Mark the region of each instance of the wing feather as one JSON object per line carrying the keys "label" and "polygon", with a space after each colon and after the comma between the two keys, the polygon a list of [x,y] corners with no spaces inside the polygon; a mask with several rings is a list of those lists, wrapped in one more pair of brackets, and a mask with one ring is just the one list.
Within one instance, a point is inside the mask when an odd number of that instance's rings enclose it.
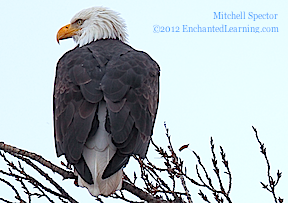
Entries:
{"label": "wing feather", "polygon": [[107,40],[99,40],[82,47],[77,47],[67,53],[58,61],[55,81],[54,94],[54,108],[55,142],[57,154],[59,156],[64,154],[68,162],[74,165],[79,175],[89,184],[93,183],[91,173],[82,155],[84,146],[88,138],[95,135],[99,126],[99,122],[97,116],[99,102],[105,101],[107,112],[105,122],[106,131],[111,134],[112,142],[117,149],[115,154],[104,171],[102,178],[107,178],[119,170],[128,163],[129,157],[133,154],[137,154],[144,158],[146,156],[147,150],[152,133],[158,106],[159,76],[159,65],[145,53],[136,50],[118,40]]}

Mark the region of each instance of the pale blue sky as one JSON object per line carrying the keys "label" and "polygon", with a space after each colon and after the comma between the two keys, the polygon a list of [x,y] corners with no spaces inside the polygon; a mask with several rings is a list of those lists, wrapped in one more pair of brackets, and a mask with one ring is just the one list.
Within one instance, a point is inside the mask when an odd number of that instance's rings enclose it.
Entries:
{"label": "pale blue sky", "polygon": [[[0,36],[1,40],[0,59],[0,86],[1,90],[0,113],[1,141],[40,154],[55,163],[61,163],[56,157],[54,146],[52,112],[52,96],[56,63],[63,54],[75,46],[72,39],[63,41],[59,46],[56,41],[56,34],[59,28],[68,23],[74,14],[83,9],[94,6],[106,6],[120,13],[126,22],[129,36],[129,44],[135,48],[147,52],[161,66],[160,93],[160,103],[153,137],[156,143],[166,145],[163,123],[166,121],[171,133],[175,150],[184,144],[190,143],[189,148],[199,154],[206,165],[211,165],[209,140],[212,135],[218,152],[221,144],[227,155],[232,173],[233,181],[231,196],[233,202],[273,202],[272,195],[261,188],[260,181],[267,183],[265,160],[261,154],[251,126],[255,126],[258,130],[260,138],[266,145],[271,165],[271,171],[276,179],[277,168],[284,173],[277,188],[277,194],[287,200],[288,166],[287,156],[288,128],[288,83],[287,79],[288,69],[287,45],[288,29],[287,0],[263,1],[223,1],[160,1],[128,1],[122,2],[114,0],[52,1],[31,1],[2,1],[0,9],[1,29]],[[183,25],[207,27],[226,25],[230,27],[278,27],[278,32],[274,33],[222,33],[182,33]],[[71,181],[64,181],[65,188],[80,202],[87,202],[93,200],[85,189],[76,188]],[[185,159],[189,174],[196,179],[195,170],[196,159],[188,149],[179,154]],[[246,12],[246,19],[231,19],[225,20],[213,19],[214,12],[239,13]],[[249,11],[255,14],[278,14],[276,20],[261,19],[254,21],[248,18]],[[153,33],[154,25],[174,27],[179,26],[180,32]],[[151,161],[161,162],[151,146],[148,155]],[[199,202],[198,189],[193,186],[189,188],[195,202]],[[126,171],[132,178],[135,165],[131,162]],[[0,196],[10,193],[1,189]],[[0,168],[6,167],[0,159]]]}

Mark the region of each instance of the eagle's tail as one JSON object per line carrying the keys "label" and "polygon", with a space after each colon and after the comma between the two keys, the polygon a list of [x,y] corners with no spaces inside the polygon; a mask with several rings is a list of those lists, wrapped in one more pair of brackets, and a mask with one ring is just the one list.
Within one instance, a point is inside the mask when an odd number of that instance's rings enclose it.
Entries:
{"label": "eagle's tail", "polygon": [[106,106],[105,102],[100,102],[98,110],[99,127],[95,135],[88,139],[84,147],[83,151],[83,155],[84,159],[88,166],[92,174],[94,184],[90,184],[86,182],[82,179],[80,175],[78,175],[78,182],[79,186],[86,187],[93,196],[97,196],[100,194],[107,196],[119,189],[121,190],[123,173],[122,169],[107,178],[103,179],[102,178],[103,173],[110,160],[116,152],[116,149],[114,145],[111,141],[111,136],[105,129],[106,110]]}

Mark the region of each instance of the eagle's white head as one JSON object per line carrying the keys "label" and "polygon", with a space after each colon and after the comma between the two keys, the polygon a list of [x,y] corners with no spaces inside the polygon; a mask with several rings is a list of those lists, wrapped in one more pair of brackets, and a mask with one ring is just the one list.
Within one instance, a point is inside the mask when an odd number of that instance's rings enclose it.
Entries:
{"label": "eagle's white head", "polygon": [[91,8],[85,9],[77,13],[71,20],[70,24],[64,26],[58,31],[57,36],[57,41],[59,44],[59,40],[70,38],[72,37],[74,40],[80,47],[93,41],[100,39],[118,39],[123,42],[127,42],[127,38],[126,27],[124,20],[120,17],[118,13],[107,8],[103,7],[93,7]]}

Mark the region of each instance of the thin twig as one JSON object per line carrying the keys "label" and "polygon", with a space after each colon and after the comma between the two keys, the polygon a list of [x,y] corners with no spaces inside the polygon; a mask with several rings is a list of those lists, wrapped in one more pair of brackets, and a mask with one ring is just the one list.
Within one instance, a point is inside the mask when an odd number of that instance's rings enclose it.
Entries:
{"label": "thin twig", "polygon": [[267,169],[267,173],[268,181],[269,185],[262,182],[259,182],[262,184],[263,188],[270,192],[273,196],[275,203],[281,203],[285,200],[279,197],[277,198],[275,190],[276,185],[278,184],[280,179],[282,175],[282,174],[278,169],[277,174],[277,180],[275,181],[274,182],[273,178],[270,173],[271,168],[270,165],[267,154],[267,151],[265,147],[264,148],[264,143],[261,142],[258,136],[258,134],[256,129],[253,125],[252,127],[255,133],[256,138],[260,146],[260,152],[263,154],[266,161]]}
{"label": "thin twig", "polygon": [[[12,152],[11,151],[11,155],[12,155],[21,160],[22,160],[33,168],[41,175],[47,180],[61,193],[62,197],[67,199],[71,202],[78,202],[70,196],[62,187],[53,180],[50,176],[37,166],[28,159],[23,157],[23,156],[16,154]],[[55,195],[56,195],[56,193],[52,193]]]}
{"label": "thin twig", "polygon": [[[8,181],[7,181],[4,179],[0,178],[0,182],[1,181],[7,185],[14,191],[16,195],[15,198],[21,202],[25,203],[23,202],[25,202],[21,197],[19,193],[15,187]],[[5,201],[10,202],[8,200]],[[3,199],[2,199],[3,201],[5,200]]]}
{"label": "thin twig", "polygon": [[150,203],[165,203],[168,202],[164,200],[159,198],[160,199],[156,199],[151,195],[145,192],[139,188],[125,181],[123,181],[122,188],[122,189],[126,190],[135,195],[141,199],[146,201]]}
{"label": "thin twig", "polygon": [[41,156],[35,153],[29,152],[25,150],[21,149],[15,147],[4,143],[5,142],[0,142],[0,150],[4,150],[3,151],[11,154],[11,152],[15,154],[18,154],[32,159],[33,160],[34,160],[46,167],[55,172],[59,174],[65,179],[71,179],[75,178],[75,177],[74,173],[65,170],[55,165],[49,161],[45,159]]}

